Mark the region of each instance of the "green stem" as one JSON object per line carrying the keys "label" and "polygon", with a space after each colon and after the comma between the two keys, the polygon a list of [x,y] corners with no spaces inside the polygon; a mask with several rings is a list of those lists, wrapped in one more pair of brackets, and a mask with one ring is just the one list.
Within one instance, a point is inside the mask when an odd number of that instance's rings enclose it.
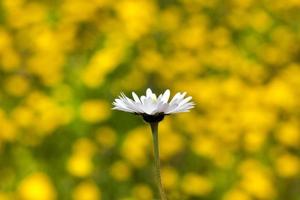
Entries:
{"label": "green stem", "polygon": [[159,148],[158,131],[158,123],[156,122],[154,123],[150,123],[152,132],[153,140],[154,150],[155,168],[156,179],[158,186],[161,200],[167,200],[165,193],[163,189],[161,181],[160,168]]}

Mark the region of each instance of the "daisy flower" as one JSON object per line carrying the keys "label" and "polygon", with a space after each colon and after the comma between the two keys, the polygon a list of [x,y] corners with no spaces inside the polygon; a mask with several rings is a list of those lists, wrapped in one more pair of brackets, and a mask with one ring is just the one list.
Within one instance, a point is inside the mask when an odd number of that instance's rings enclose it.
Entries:
{"label": "daisy flower", "polygon": [[170,94],[170,89],[166,90],[163,94],[160,94],[157,98],[157,96],[149,87],[146,91],[146,95],[143,95],[139,98],[135,92],[132,92],[133,99],[128,98],[123,92],[113,103],[114,106],[113,109],[127,112],[132,113],[143,116],[144,120],[147,122],[157,122],[161,121],[165,115],[175,114],[173,113],[189,112],[189,110],[193,108],[195,104],[191,101],[192,97],[190,96],[186,97],[186,92],[180,93],[179,91],[169,102]]}
{"label": "daisy flower", "polygon": [[123,92],[113,103],[114,107],[113,108],[114,110],[118,110],[136,114],[142,116],[144,120],[150,124],[153,138],[154,151],[156,178],[160,195],[161,200],[167,200],[166,196],[162,186],[160,172],[159,148],[158,133],[158,126],[159,122],[163,120],[165,115],[175,114],[173,113],[189,112],[193,108],[195,104],[191,101],[192,97],[190,96],[186,97],[186,92],[182,93],[177,93],[169,102],[170,94],[170,90],[166,90],[163,94],[161,94],[157,97],[152,91],[149,87],[146,91],[146,95],[144,95],[139,98],[135,92],[132,92],[133,99],[128,98]]}

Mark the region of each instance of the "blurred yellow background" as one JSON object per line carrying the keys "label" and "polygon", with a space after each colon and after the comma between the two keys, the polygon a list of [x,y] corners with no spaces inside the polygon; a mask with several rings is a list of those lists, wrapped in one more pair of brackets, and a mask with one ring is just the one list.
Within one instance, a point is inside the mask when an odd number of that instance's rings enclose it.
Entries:
{"label": "blurred yellow background", "polygon": [[129,95],[132,90],[142,94],[148,86],[158,93],[170,88],[172,92],[186,91],[193,96],[197,106],[190,113],[168,116],[160,125],[160,141],[163,183],[170,200],[300,200],[300,194],[300,38],[300,0],[292,0],[149,0],[0,0],[0,200],[152,200],[158,197],[153,175],[152,139],[149,127],[137,116],[111,110],[111,102],[122,91]]}

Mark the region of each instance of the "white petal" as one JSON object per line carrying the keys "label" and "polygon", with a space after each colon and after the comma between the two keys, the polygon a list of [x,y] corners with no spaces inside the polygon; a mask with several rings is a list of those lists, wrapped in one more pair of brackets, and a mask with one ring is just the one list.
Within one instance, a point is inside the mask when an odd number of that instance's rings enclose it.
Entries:
{"label": "white petal", "polygon": [[161,94],[160,94],[157,99],[159,101],[160,101],[163,95]]}
{"label": "white petal", "polygon": [[151,89],[149,87],[146,91],[146,97],[151,97],[152,95],[153,94]]}
{"label": "white petal", "polygon": [[186,98],[179,103],[179,105],[182,105],[190,101],[192,98],[191,96],[190,96]]}
{"label": "white petal", "polygon": [[164,93],[162,97],[162,101],[165,103],[167,103],[169,99],[170,95],[170,91],[168,88]]}
{"label": "white petal", "polygon": [[171,105],[169,103],[169,105],[165,112],[165,114],[170,114],[175,110],[177,110],[175,109],[179,106],[177,105],[179,104],[175,103]]}
{"label": "white petal", "polygon": [[132,92],[132,95],[136,103],[137,102],[141,102],[139,98],[135,92]]}
{"label": "white petal", "polygon": [[130,112],[134,112],[135,111],[129,108],[122,102],[114,102],[113,105],[116,106],[112,109],[119,110]]}
{"label": "white petal", "polygon": [[143,105],[146,98],[145,96],[141,96],[140,101],[141,99],[141,101]]}
{"label": "white petal", "polygon": [[128,98],[125,98],[127,99],[123,102],[126,104],[127,108],[131,109],[135,112],[138,113],[142,112],[142,108],[141,110],[139,105],[142,103],[137,103],[132,100]]}
{"label": "white petal", "polygon": [[148,114],[152,112],[152,105],[151,101],[152,102],[151,98],[147,97],[143,98],[143,106],[142,104],[141,108],[143,111],[143,112]]}
{"label": "white petal", "polygon": [[176,93],[174,97],[172,99],[169,104],[171,104],[178,100],[181,95],[181,93],[179,92],[177,93]]}
{"label": "white petal", "polygon": [[163,102],[159,105],[158,106],[156,110],[157,110],[157,113],[165,113],[169,106],[169,104],[167,103],[163,103]]}
{"label": "white petal", "polygon": [[171,112],[173,113],[184,112],[186,112],[193,108],[194,107],[194,103],[192,102],[186,104],[185,105],[179,106],[175,109]]}
{"label": "white petal", "polygon": [[131,110],[126,108],[117,107],[114,107],[113,110],[118,110],[128,112],[135,113]]}
{"label": "white petal", "polygon": [[157,101],[157,97],[156,94],[152,93],[151,98],[152,100],[156,102]]}

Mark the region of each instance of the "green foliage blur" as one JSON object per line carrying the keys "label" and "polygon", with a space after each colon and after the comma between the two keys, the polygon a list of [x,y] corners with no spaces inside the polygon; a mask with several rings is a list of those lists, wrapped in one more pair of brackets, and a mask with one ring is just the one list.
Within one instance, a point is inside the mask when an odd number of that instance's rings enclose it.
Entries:
{"label": "green foliage blur", "polygon": [[157,94],[168,88],[173,93],[186,90],[196,103],[196,108],[189,113],[168,116],[160,125],[160,145],[163,183],[169,200],[300,200],[300,23],[300,0],[135,0],[0,0],[0,200],[152,200],[158,198],[154,177],[151,133],[149,127],[138,116],[111,110],[111,104],[121,91],[128,95],[134,90],[141,96],[149,86]]}

